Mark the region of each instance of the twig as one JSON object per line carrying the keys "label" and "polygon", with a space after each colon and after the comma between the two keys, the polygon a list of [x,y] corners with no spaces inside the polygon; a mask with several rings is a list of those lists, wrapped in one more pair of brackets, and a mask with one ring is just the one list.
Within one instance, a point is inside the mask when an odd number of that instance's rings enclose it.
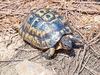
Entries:
{"label": "twig", "polygon": [[[100,4],[100,2],[88,1],[84,2],[86,1],[73,1],[72,0],[73,4]],[[66,4],[72,1],[65,2],[66,1],[56,0],[52,0],[52,2],[59,2],[66,3]]]}
{"label": "twig", "polygon": [[88,1],[84,2],[86,1],[77,1],[73,3],[78,4],[100,4],[100,2]]}
{"label": "twig", "polygon": [[87,44],[90,44],[92,41],[97,40],[98,37],[100,37],[100,31],[99,34],[88,42]]}
{"label": "twig", "polygon": [[[90,55],[88,57],[85,63],[82,65],[83,67],[81,68],[80,73],[82,72],[83,69],[84,69],[84,67],[88,62],[90,58]],[[83,65],[84,65],[84,66]]]}
{"label": "twig", "polygon": [[[0,63],[5,62],[19,62],[20,61],[20,62],[25,60],[23,59],[24,60],[0,60]],[[41,55],[39,54],[27,60],[30,61],[33,59],[37,58],[37,57]]]}
{"label": "twig", "polygon": [[0,60],[0,63],[5,62],[13,62],[24,61],[22,60]]}
{"label": "twig", "polygon": [[98,42],[99,40],[100,42],[100,39],[95,39],[97,40],[92,42],[88,45],[92,45]]}
{"label": "twig", "polygon": [[[73,75],[74,75],[74,74],[77,70],[79,66],[79,62],[76,62],[76,64],[75,68],[72,74]],[[76,57],[76,61],[79,59],[80,51],[82,50],[79,50]]]}
{"label": "twig", "polygon": [[27,60],[30,61],[31,61],[31,60],[36,58],[39,57],[40,59],[40,54],[39,54]]}
{"label": "twig", "polygon": [[95,50],[91,45],[90,47],[92,50],[96,55],[100,55],[97,51],[98,50]]}
{"label": "twig", "polygon": [[8,6],[9,5],[2,4],[4,5],[0,5],[0,9],[2,9]]}
{"label": "twig", "polygon": [[79,75],[81,67],[82,67],[82,64],[86,53],[86,49],[87,47],[85,43],[84,48],[81,60],[79,64],[79,65],[76,75]]}
{"label": "twig", "polygon": [[100,75],[100,72],[96,72],[96,71],[92,69],[87,66],[83,65],[84,67],[85,68],[92,72],[94,75]]}
{"label": "twig", "polygon": [[[35,51],[33,52],[39,51],[37,49],[33,49],[32,47],[32,49],[26,48],[17,48],[18,50],[29,51]],[[16,49],[16,48],[15,47],[15,49]]]}
{"label": "twig", "polygon": [[91,9],[92,10],[87,9],[89,10],[86,9],[82,10],[84,9],[76,8],[78,9],[74,8],[72,9],[68,8],[65,10],[73,11],[82,12],[80,13],[84,13],[88,14],[86,13],[91,14],[100,14],[100,11]]}

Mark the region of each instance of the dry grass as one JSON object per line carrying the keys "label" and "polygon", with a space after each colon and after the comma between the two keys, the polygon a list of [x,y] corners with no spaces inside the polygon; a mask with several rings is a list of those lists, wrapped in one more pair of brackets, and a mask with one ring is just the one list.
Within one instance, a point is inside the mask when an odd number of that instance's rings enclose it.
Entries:
{"label": "dry grass", "polygon": [[[0,3],[0,64],[1,68],[0,69],[1,75],[8,75],[6,74],[12,75],[17,75],[15,72],[14,68],[11,67],[17,64],[16,63],[24,60],[27,59],[32,62],[38,62],[40,63],[47,68],[57,75],[100,75],[100,2],[94,2],[90,1],[83,2],[85,1],[78,2],[80,1],[75,1],[57,0],[10,0],[1,0]],[[43,59],[40,55],[40,51],[34,49],[29,45],[25,43],[16,31],[12,29],[12,26],[20,26],[24,19],[31,10],[35,8],[50,8],[57,11],[63,15],[65,19],[67,19],[70,23],[75,32],[75,34],[77,34],[81,37],[83,42],[78,45],[82,45],[82,47],[80,46],[79,48],[75,48],[74,51],[70,52],[68,56],[65,51],[61,51],[57,53],[57,56],[50,60],[43,60]],[[10,71],[10,74],[8,72]],[[11,70],[7,70],[8,69],[9,69]]]}

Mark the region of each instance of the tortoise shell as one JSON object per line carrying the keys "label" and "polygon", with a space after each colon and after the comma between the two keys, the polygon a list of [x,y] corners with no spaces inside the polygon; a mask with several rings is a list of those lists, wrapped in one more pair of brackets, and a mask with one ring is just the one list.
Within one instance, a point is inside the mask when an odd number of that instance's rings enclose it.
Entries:
{"label": "tortoise shell", "polygon": [[68,33],[71,33],[72,32],[68,24],[64,19],[58,12],[54,11],[49,8],[41,8],[37,9],[33,9],[28,15],[23,23],[21,29],[20,27],[19,33],[23,38],[25,40],[31,44],[41,49],[45,49],[49,48],[53,46],[59,41],[62,36]]}

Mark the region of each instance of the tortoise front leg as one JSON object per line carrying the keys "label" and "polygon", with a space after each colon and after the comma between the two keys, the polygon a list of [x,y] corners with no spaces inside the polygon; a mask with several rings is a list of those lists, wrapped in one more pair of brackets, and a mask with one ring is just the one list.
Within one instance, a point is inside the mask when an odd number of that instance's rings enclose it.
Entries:
{"label": "tortoise front leg", "polygon": [[44,57],[47,59],[48,59],[54,55],[55,51],[55,47],[52,47],[50,48],[44,53],[41,55]]}

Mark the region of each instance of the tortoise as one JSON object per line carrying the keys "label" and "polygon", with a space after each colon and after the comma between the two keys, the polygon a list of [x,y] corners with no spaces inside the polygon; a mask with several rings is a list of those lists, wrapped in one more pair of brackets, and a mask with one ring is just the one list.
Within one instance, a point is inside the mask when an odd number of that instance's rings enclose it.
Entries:
{"label": "tortoise", "polygon": [[25,20],[22,24],[21,28],[19,29],[19,33],[23,39],[29,43],[37,48],[42,49],[40,50],[45,50],[45,53],[44,51],[43,56],[46,58],[51,58],[54,54],[56,49],[57,50],[62,49],[67,50],[71,50],[72,48],[72,43],[78,41],[79,41],[79,37],[78,39],[73,33],[73,31],[68,22],[69,21],[67,21],[57,12],[49,8],[36,8],[38,9],[33,9],[27,16]]}

